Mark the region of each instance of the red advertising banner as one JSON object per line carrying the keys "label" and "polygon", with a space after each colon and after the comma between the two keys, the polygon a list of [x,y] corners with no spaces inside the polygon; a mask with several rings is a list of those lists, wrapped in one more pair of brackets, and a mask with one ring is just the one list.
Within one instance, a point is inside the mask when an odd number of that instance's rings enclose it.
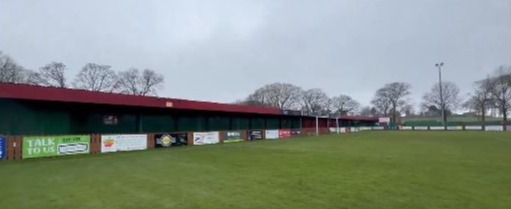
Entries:
{"label": "red advertising banner", "polygon": [[291,137],[291,130],[286,129],[284,130],[279,130],[279,138],[282,139],[286,139]]}

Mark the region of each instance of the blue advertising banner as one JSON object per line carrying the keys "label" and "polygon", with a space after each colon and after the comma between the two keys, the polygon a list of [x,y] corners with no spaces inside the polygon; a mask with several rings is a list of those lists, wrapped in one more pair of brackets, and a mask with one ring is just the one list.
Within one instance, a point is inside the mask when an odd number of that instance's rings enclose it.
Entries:
{"label": "blue advertising banner", "polygon": [[0,160],[5,160],[6,156],[6,148],[7,144],[6,142],[6,138],[0,137]]}

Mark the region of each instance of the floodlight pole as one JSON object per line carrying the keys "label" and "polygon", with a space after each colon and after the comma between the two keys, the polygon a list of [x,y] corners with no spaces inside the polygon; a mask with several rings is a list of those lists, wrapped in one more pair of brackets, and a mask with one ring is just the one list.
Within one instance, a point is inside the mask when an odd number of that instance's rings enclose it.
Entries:
{"label": "floodlight pole", "polygon": [[444,127],[444,131],[446,128],[446,123],[445,110],[445,106],[443,98],[443,91],[442,80],[442,76],[441,72],[442,66],[445,64],[443,62],[435,64],[435,65],[438,69],[439,75],[439,84],[440,96],[441,110],[442,124]]}

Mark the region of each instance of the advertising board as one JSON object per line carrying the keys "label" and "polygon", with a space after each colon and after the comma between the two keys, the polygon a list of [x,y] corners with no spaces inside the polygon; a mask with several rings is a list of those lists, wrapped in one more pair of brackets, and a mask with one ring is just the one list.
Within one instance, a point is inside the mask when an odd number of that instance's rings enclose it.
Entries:
{"label": "advertising board", "polygon": [[226,134],[225,138],[223,142],[226,143],[232,143],[245,141],[244,140],[242,136],[242,132],[227,132],[224,134]]}
{"label": "advertising board", "polygon": [[249,141],[258,140],[262,140],[263,138],[263,131],[261,130],[250,130],[252,131],[247,131],[247,138]]}
{"label": "advertising board", "polygon": [[411,126],[403,126],[402,125],[401,130],[413,130],[413,127]]}
{"label": "advertising board", "polygon": [[291,136],[293,137],[300,136],[302,134],[301,130],[297,129],[295,130],[291,130]]}
{"label": "advertising board", "polygon": [[193,134],[193,145],[201,145],[214,144],[218,144],[220,140],[219,139],[219,132],[196,132],[194,133]]}
{"label": "advertising board", "polygon": [[447,130],[463,130],[463,127],[461,126],[449,126],[448,125]]}
{"label": "advertising board", "polygon": [[423,130],[421,131],[425,130],[428,130],[428,127],[426,126],[415,126],[414,130]]}
{"label": "advertising board", "polygon": [[70,135],[68,136],[39,136],[23,137],[23,143],[22,155],[23,159],[32,158],[46,157],[67,155],[84,154],[88,154],[90,151],[90,135]]}
{"label": "advertising board", "polygon": [[6,147],[7,143],[6,142],[6,138],[0,136],[0,160],[5,160],[6,156]]}
{"label": "advertising board", "polygon": [[503,131],[503,126],[499,125],[489,125],[485,127],[485,130],[488,131]]}
{"label": "advertising board", "polygon": [[480,130],[478,131],[482,130],[482,126],[465,126],[465,130]]}
{"label": "advertising board", "polygon": [[441,130],[445,130],[444,126],[432,126],[431,125],[430,130],[437,130],[437,131]]}
{"label": "advertising board", "polygon": [[147,148],[147,135],[143,134],[134,134],[130,135],[101,135],[101,152],[103,153],[123,151],[146,150]]}
{"label": "advertising board", "polygon": [[361,131],[365,131],[372,130],[372,127],[359,127],[360,132]]}
{"label": "advertising board", "polygon": [[284,130],[279,130],[279,138],[284,139],[290,138],[292,135],[291,130],[287,129],[282,129]]}
{"label": "advertising board", "polygon": [[173,134],[156,134],[154,135],[155,145],[156,148],[166,148],[182,146],[186,146],[188,143],[188,134],[186,133],[175,133]]}
{"label": "advertising board", "polygon": [[265,133],[265,138],[268,139],[279,139],[279,130],[266,130]]}

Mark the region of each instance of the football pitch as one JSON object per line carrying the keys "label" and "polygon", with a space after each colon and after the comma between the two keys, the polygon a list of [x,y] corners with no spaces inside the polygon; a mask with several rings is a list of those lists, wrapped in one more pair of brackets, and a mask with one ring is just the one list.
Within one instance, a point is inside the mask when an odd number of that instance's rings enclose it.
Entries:
{"label": "football pitch", "polygon": [[238,143],[98,155],[64,157],[51,159],[39,159],[0,163],[0,209],[34,209],[103,208],[107,209],[134,208],[198,208],[210,209],[243,208],[261,209],[265,208],[286,209],[334,208],[371,209],[375,208],[402,209],[418,208],[495,209],[511,207],[511,133],[499,132],[359,132],[352,135],[334,135],[283,140],[270,140],[255,142]]}

